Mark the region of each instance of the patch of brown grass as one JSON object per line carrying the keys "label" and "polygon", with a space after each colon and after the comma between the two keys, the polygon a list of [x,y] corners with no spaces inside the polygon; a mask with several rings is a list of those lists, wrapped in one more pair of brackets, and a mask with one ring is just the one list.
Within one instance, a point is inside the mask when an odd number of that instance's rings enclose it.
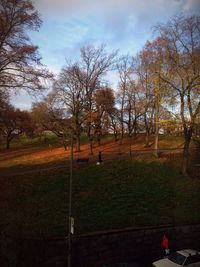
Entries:
{"label": "patch of brown grass", "polygon": [[[49,168],[53,168],[60,164],[63,165],[69,160],[70,156],[70,150],[69,148],[65,151],[63,147],[42,148],[38,147],[28,147],[24,148],[19,148],[7,150],[2,150],[0,153],[0,166],[1,174],[2,176],[6,169],[6,173],[10,169],[11,174],[18,169],[23,172],[27,170],[32,171],[38,171],[41,169]],[[131,149],[132,157],[138,160],[142,160],[149,161],[156,160],[153,154],[153,147],[154,137],[151,135],[150,140],[151,147],[144,147],[144,135],[140,135],[131,138],[131,147],[129,138],[125,138],[121,141],[107,140],[103,141],[101,145],[94,144],[93,155],[90,155],[89,148],[87,144],[81,146],[81,152],[74,152],[74,158],[88,157],[90,161],[94,161],[98,160],[98,154],[101,150],[103,160],[114,160],[115,158],[119,158],[128,157]],[[166,138],[166,139],[162,137],[159,143],[159,149],[169,149],[178,148],[182,147],[183,142],[182,138]],[[165,153],[161,153],[164,155],[158,160],[163,161],[166,161]],[[170,152],[170,160],[175,153],[173,151],[172,156]]]}

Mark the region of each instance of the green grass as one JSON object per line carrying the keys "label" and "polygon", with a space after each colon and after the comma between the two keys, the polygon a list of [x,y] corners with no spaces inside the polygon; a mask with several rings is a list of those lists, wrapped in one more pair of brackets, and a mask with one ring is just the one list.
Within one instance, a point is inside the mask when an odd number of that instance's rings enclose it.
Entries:
{"label": "green grass", "polygon": [[[199,211],[200,201],[200,182],[199,180],[181,176],[178,169],[173,167],[154,162],[150,163],[126,161],[121,162],[117,161],[104,164],[100,166],[86,166],[74,172],[73,181],[73,202],[72,209],[75,220],[75,234],[128,227],[135,227],[153,225],[170,224],[174,222],[175,224],[196,223],[200,221],[200,215]],[[66,167],[66,174],[38,174],[34,177],[26,177],[12,178],[9,181],[5,179],[1,186],[0,223],[1,229],[5,233],[23,236],[36,236],[40,235],[63,236],[67,233],[68,199],[68,182],[69,178]]]}
{"label": "green grass", "polygon": [[[34,137],[30,137],[25,134],[23,134],[13,139],[10,144],[10,148],[22,148],[30,146],[35,146],[46,147],[53,146],[51,147],[56,147],[62,145],[62,140],[54,134],[50,135],[43,135]],[[1,140],[0,145],[0,149],[5,149],[6,147],[6,145],[5,140]]]}

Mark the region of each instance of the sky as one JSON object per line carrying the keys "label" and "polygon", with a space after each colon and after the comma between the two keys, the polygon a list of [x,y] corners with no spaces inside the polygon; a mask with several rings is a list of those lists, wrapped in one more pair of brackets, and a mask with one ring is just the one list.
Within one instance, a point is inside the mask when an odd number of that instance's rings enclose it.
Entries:
{"label": "sky", "polygon": [[[105,43],[108,53],[119,48],[119,54],[128,54],[133,56],[142,49],[146,41],[153,38],[152,30],[154,25],[158,23],[165,23],[174,15],[182,13],[186,15],[196,14],[200,12],[200,0],[34,0],[33,2],[40,15],[43,23],[39,31],[29,33],[33,44],[38,45],[40,54],[42,58],[42,63],[53,73],[58,74],[61,69],[65,64],[67,60],[78,60],[80,48],[86,45],[91,45],[98,46]],[[14,105],[22,109],[31,109],[31,102],[37,101],[24,92],[13,96],[11,100]],[[117,83],[117,78],[114,73],[110,73],[108,77],[111,87],[115,88]]]}

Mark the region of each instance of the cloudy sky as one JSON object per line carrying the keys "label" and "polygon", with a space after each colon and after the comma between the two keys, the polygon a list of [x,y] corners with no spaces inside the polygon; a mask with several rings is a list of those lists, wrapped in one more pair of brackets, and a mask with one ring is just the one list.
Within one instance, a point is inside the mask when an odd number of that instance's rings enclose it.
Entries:
{"label": "cloudy sky", "polygon": [[[102,43],[106,44],[108,52],[114,49],[119,49],[121,54],[127,54],[134,55],[141,50],[147,40],[152,39],[152,27],[159,22],[165,22],[171,17],[176,14],[182,13],[186,15],[189,14],[197,14],[200,10],[200,0],[34,0],[35,7],[38,10],[43,21],[43,24],[39,32],[31,32],[30,34],[33,44],[39,45],[39,50],[42,57],[42,63],[46,65],[50,70],[57,74],[63,65],[65,65],[66,59],[75,59],[79,57],[79,48],[90,43],[97,46]],[[23,109],[31,108],[31,98],[24,93],[13,96],[12,103]],[[110,74],[110,83],[114,88],[116,85],[115,75]]]}

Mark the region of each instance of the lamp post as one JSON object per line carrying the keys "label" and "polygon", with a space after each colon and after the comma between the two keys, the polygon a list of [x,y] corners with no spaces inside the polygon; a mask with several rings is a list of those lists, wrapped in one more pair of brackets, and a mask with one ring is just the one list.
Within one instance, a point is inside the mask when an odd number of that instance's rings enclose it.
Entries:
{"label": "lamp post", "polygon": [[70,164],[70,169],[69,186],[69,207],[68,224],[69,222],[68,231],[68,257],[67,266],[70,267],[71,267],[71,235],[73,232],[72,228],[74,223],[72,216],[72,186],[73,168],[73,134],[71,134],[71,141]]}
{"label": "lamp post", "polygon": [[154,154],[157,158],[159,156],[158,152],[159,132],[159,113],[160,97],[160,75],[158,71],[157,71],[154,73],[158,76],[155,79],[154,83],[155,103],[155,141],[154,150]]}

